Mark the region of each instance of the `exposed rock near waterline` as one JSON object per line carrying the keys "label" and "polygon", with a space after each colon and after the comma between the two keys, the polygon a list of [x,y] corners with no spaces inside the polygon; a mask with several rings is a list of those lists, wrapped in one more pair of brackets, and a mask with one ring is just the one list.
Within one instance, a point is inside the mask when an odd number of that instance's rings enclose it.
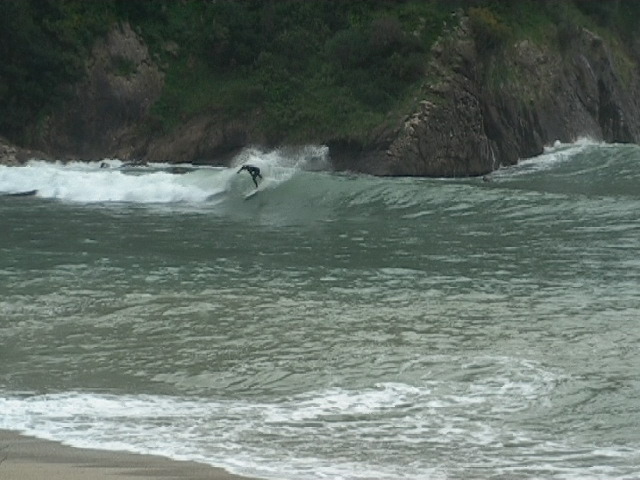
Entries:
{"label": "exposed rock near waterline", "polygon": [[385,132],[369,144],[353,145],[353,149],[339,149],[335,158],[337,167],[379,175],[452,176],[480,175],[541,153],[544,147],[558,140],[568,142],[584,137],[611,142],[640,142],[640,106],[634,93],[640,84],[636,73],[624,83],[606,43],[594,33],[584,29],[578,32],[565,47],[563,52],[546,50],[528,41],[522,41],[512,47],[503,67],[513,78],[501,79],[489,78],[493,59],[482,56],[473,42],[471,33],[463,21],[453,36],[447,40],[446,48],[441,45],[434,47],[434,58],[427,73],[427,78],[438,78],[438,82],[426,84],[424,95],[428,100],[419,102],[414,112],[393,130]]}
{"label": "exposed rock near waterline", "polygon": [[39,151],[21,148],[0,137],[0,165],[16,166],[21,165],[32,159],[47,160],[51,159],[44,153]]}
{"label": "exposed rock near waterline", "polygon": [[256,133],[257,129],[252,124],[251,119],[243,119],[239,118],[231,122],[222,120],[214,115],[207,116],[202,115],[187,121],[168,134],[150,138],[146,143],[140,143],[137,149],[133,151],[133,156],[144,159],[149,162],[186,163],[203,163],[219,165],[226,165],[230,158],[241,151],[245,147],[254,143],[261,143],[262,138]]}

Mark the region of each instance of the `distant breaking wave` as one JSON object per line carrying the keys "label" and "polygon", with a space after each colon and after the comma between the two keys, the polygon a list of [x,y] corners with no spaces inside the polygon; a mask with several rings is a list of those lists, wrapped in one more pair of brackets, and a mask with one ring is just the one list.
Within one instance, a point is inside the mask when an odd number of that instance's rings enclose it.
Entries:
{"label": "distant breaking wave", "polygon": [[92,203],[122,202],[131,203],[175,203],[179,202],[198,203],[219,200],[223,195],[238,196],[252,191],[253,185],[248,175],[236,175],[237,166],[248,163],[260,167],[266,180],[262,188],[274,188],[290,179],[299,171],[307,170],[314,171],[328,169],[328,148],[323,146],[308,146],[295,149],[277,150],[265,153],[256,149],[247,149],[234,159],[232,168],[184,165],[154,164],[150,166],[130,166],[117,159],[107,159],[97,162],[49,162],[33,160],[20,167],[0,167],[0,193],[11,194],[37,190],[37,197],[71,202]]}
{"label": "distant breaking wave", "polygon": [[[158,164],[145,167],[128,166],[116,158],[96,162],[53,163],[34,160],[21,167],[0,166],[0,193],[5,195],[36,191],[37,198],[84,204],[180,205],[223,214],[253,212],[256,208],[292,219],[326,218],[329,213],[350,211],[358,215],[367,215],[386,210],[408,210],[405,214],[418,216],[436,208],[450,196],[469,202],[491,202],[504,196],[504,190],[523,190],[542,193],[607,197],[638,197],[640,147],[633,145],[608,145],[584,140],[571,144],[556,144],[537,157],[522,161],[518,165],[500,169],[491,175],[492,182],[486,183],[477,178],[455,179],[399,178],[392,179],[330,172],[328,147],[312,146],[277,150],[266,152],[256,149],[247,149],[236,157],[229,168],[205,166]],[[237,172],[239,165],[252,164],[260,168],[264,177],[260,184],[260,194],[245,202],[245,197],[255,189],[249,175]]]}

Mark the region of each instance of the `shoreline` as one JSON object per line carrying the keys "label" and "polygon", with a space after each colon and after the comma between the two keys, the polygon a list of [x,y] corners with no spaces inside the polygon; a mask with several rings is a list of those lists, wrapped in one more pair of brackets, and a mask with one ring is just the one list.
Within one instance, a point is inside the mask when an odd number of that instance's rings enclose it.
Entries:
{"label": "shoreline", "polygon": [[220,468],[189,461],[180,461],[158,456],[115,451],[89,449],[70,447],[57,442],[26,436],[14,431],[0,430],[0,479],[5,480],[95,480],[140,480],[147,479],[168,480],[172,479],[199,480],[252,480],[248,478],[232,474]]}

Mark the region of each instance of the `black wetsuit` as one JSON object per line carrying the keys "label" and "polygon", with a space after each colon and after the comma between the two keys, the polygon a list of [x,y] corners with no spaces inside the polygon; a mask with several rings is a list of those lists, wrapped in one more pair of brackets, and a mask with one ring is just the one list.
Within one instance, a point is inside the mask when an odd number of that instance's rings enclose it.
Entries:
{"label": "black wetsuit", "polygon": [[256,179],[258,176],[261,180],[263,178],[261,175],[260,170],[259,168],[254,166],[248,165],[243,165],[237,173],[239,173],[244,170],[246,170],[251,176],[256,188],[258,188],[258,183]]}

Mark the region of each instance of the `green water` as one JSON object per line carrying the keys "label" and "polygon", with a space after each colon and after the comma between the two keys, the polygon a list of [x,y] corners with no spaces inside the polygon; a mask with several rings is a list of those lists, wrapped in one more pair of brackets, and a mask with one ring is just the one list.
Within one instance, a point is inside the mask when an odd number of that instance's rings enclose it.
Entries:
{"label": "green water", "polygon": [[[634,478],[640,475],[640,324],[640,230],[639,147],[579,145],[562,148],[494,175],[489,184],[479,180],[381,179],[276,168],[267,157],[262,169],[276,179],[248,201],[244,199],[250,180],[225,169],[202,169],[180,177],[159,172],[126,175],[86,167],[32,165],[28,171],[0,166],[0,191],[12,191],[7,184],[40,190],[36,198],[0,197],[0,426],[81,446],[138,451],[197,460],[265,478],[432,479]],[[108,184],[109,198],[99,196]]]}

